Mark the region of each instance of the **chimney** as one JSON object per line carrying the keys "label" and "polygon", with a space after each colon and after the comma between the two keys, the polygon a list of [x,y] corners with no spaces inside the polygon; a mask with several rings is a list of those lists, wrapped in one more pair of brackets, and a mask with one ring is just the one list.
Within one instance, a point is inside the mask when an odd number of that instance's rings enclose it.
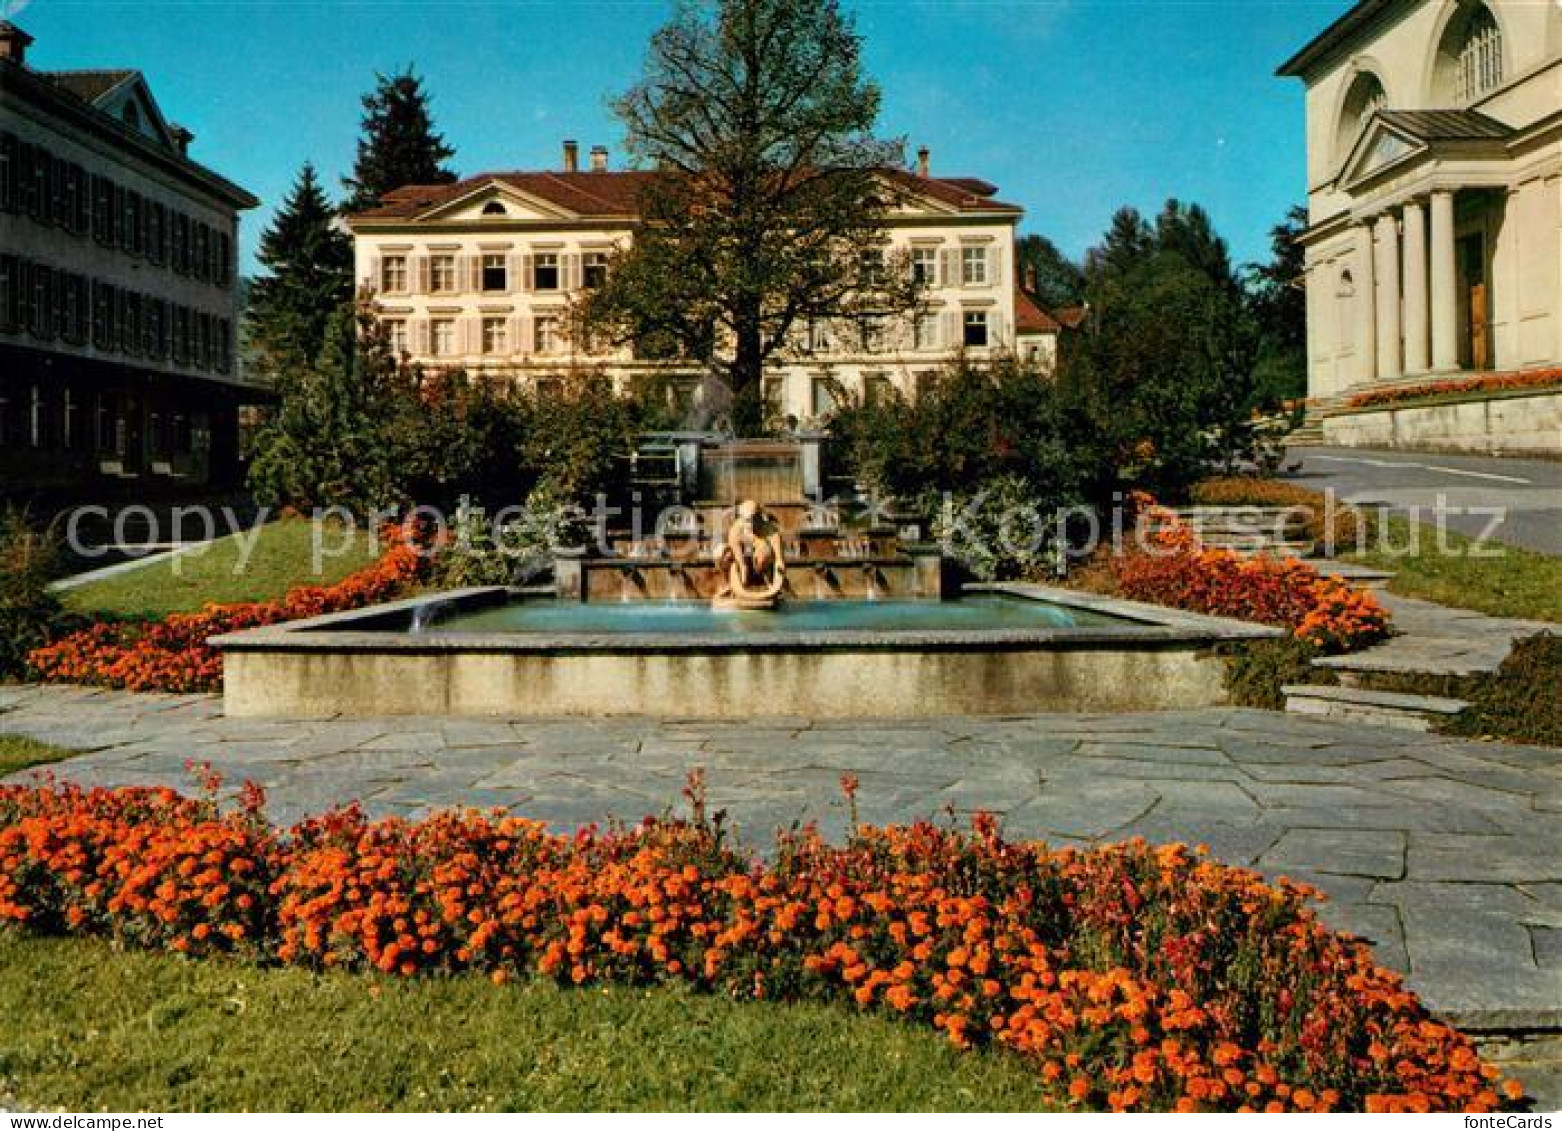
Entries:
{"label": "chimney", "polygon": [[917,171],[919,176],[926,178],[930,176],[930,152],[927,146],[924,145],[917,150]]}
{"label": "chimney", "polygon": [[608,150],[606,146],[595,145],[590,154],[592,172],[600,173],[608,171]]}
{"label": "chimney", "polygon": [[578,172],[578,157],[579,149],[577,141],[568,139],[563,142],[563,171],[569,173]]}
{"label": "chimney", "polygon": [[1033,296],[1037,294],[1038,280],[1037,270],[1034,263],[1030,263],[1026,265],[1024,276],[1025,278],[1025,289],[1027,293]]}
{"label": "chimney", "polygon": [[177,124],[171,124],[170,131],[180,156],[187,156],[190,145],[194,139],[194,134],[186,128]]}
{"label": "chimney", "polygon": [[18,65],[25,65],[26,50],[34,41],[33,37],[17,26],[7,21],[0,21],[0,59],[8,60]]}

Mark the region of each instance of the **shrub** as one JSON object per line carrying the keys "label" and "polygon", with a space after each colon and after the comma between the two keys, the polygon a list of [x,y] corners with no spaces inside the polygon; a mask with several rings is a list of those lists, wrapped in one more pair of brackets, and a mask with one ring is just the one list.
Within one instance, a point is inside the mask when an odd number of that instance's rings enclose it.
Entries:
{"label": "shrub", "polygon": [[1246,476],[1228,476],[1201,480],[1190,489],[1190,500],[1196,505],[1218,507],[1252,507],[1293,509],[1305,517],[1307,538],[1325,547],[1329,553],[1365,547],[1369,533],[1369,519],[1362,511],[1333,497],[1279,480]]}
{"label": "shrub", "polygon": [[57,550],[50,536],[34,529],[22,512],[8,508],[0,511],[0,680],[20,678],[26,674],[26,658],[29,652],[43,645],[64,629],[67,619],[62,606],[49,587],[55,573]]}
{"label": "shrub", "polygon": [[981,485],[977,493],[969,497],[956,495],[928,499],[927,508],[934,516],[931,532],[945,554],[960,564],[971,576],[983,581],[1036,577],[1052,569],[1058,562],[1066,533],[1058,528],[1057,514],[1038,501],[1027,482],[1017,475],[1004,475]]}
{"label": "shrub", "polygon": [[1298,885],[1267,886],[1254,872],[1217,865],[1179,846],[1152,848],[1138,842],[1083,851],[1005,842],[987,817],[966,834],[925,824],[882,829],[859,825],[843,847],[826,845],[813,830],[780,835],[767,864],[734,849],[703,815],[703,787],[690,783],[697,819],[562,836],[521,818],[465,812],[371,822],[355,810],[335,812],[275,834],[261,822],[256,791],[233,813],[165,791],[0,787],[0,921],[194,954],[233,953],[292,965],[416,975],[544,976],[566,984],[683,984],[736,999],[831,1000],[933,1026],[960,1047],[998,1045],[1029,1059],[1049,1097],[1068,1106],[1179,1110],[1492,1110],[1522,1091],[1480,1060],[1467,1037],[1434,1018],[1363,943],[1323,929]]}
{"label": "shrub", "polygon": [[175,614],[159,621],[100,622],[30,652],[26,658],[32,676],[45,681],[98,685],[135,691],[200,692],[219,690],[222,676],[222,654],[207,644],[208,638],[246,629],[352,609],[392,599],[424,575],[426,564],[423,552],[409,541],[399,541],[375,564],[332,586],[300,586],[277,601],[208,606],[199,612]]}
{"label": "shrub", "polygon": [[1478,681],[1470,696],[1471,708],[1449,725],[1451,731],[1562,747],[1562,639],[1562,635],[1546,632],[1517,641],[1494,675]]}
{"label": "shrub", "polygon": [[1311,668],[1311,662],[1322,654],[1316,644],[1288,635],[1283,639],[1251,641],[1226,656],[1225,685],[1233,705],[1270,710],[1283,710],[1285,706],[1284,686],[1297,684],[1332,685],[1338,680],[1329,670]]}
{"label": "shrub", "polygon": [[434,584],[441,588],[519,584],[551,568],[553,558],[560,549],[582,545],[587,535],[580,508],[565,499],[558,488],[545,482],[532,492],[518,517],[509,522],[505,514],[491,516],[470,508],[459,509],[449,542],[440,547],[432,562]]}

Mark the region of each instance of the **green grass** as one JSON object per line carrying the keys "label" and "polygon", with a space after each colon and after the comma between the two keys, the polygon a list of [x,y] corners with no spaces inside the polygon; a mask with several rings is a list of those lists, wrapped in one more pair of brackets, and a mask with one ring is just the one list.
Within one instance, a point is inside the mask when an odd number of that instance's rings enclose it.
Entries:
{"label": "green grass", "polygon": [[1410,551],[1411,523],[1398,515],[1376,520],[1371,550],[1345,555],[1350,560],[1396,573],[1388,588],[1396,593],[1499,616],[1562,622],[1562,558],[1492,542],[1483,545],[1483,553],[1499,550],[1499,556],[1470,556],[1473,540],[1445,530],[1444,547],[1440,551],[1436,529],[1419,523],[1419,545]]}
{"label": "green grass", "polygon": [[0,778],[35,766],[39,766],[71,757],[75,752],[51,746],[21,736],[0,735]]}
{"label": "green grass", "polygon": [[161,617],[173,612],[194,611],[209,603],[229,603],[279,598],[294,586],[305,584],[329,585],[373,562],[378,557],[369,534],[361,529],[351,536],[334,524],[324,526],[319,543],[328,551],[348,545],[345,553],[323,558],[318,573],[313,566],[315,524],[304,518],[289,518],[270,523],[253,539],[253,548],[246,559],[240,538],[226,538],[207,548],[161,560],[64,593],[67,608],[84,614],[135,617]]}
{"label": "green grass", "polygon": [[670,990],[566,990],[542,983],[496,987],[477,977],[399,981],[119,952],[99,941],[33,938],[0,929],[0,1096],[10,1091],[18,1104],[82,1110],[616,1110],[629,1109],[1032,1110],[1044,1100],[1039,1080],[1016,1057],[960,1052],[937,1033],[840,1008],[742,1004]]}

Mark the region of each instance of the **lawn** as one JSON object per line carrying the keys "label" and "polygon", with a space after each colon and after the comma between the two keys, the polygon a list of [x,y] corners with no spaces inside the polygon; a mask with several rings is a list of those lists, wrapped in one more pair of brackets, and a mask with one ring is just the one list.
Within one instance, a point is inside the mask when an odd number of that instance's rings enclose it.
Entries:
{"label": "lawn", "polygon": [[40,743],[28,738],[18,736],[0,735],[0,778],[34,766],[39,766],[71,757],[74,752]]}
{"label": "lawn", "polygon": [[1412,523],[1402,517],[1392,515],[1376,519],[1371,550],[1346,555],[1347,559],[1395,573],[1388,587],[1395,593],[1475,610],[1495,616],[1537,619],[1562,622],[1562,558],[1489,542],[1484,550],[1501,549],[1500,557],[1471,557],[1472,540],[1448,530],[1444,534],[1446,548],[1440,551],[1435,528],[1420,523],[1418,546],[1411,552]]}
{"label": "lawn", "polygon": [[840,1008],[739,1003],[670,990],[566,990],[542,983],[496,987],[476,977],[404,981],[122,953],[103,942],[36,938],[0,929],[0,1096],[10,1093],[18,1104],[82,1110],[799,1110],[1033,1110],[1042,1098],[1039,1080],[1016,1056],[961,1053],[938,1034]]}
{"label": "lawn", "polygon": [[380,556],[368,531],[349,532],[334,523],[324,526],[318,543],[328,552],[345,548],[344,552],[322,558],[318,572],[314,564],[315,525],[306,518],[288,518],[269,523],[256,536],[246,558],[251,533],[223,539],[205,548],[166,558],[66,592],[63,597],[70,610],[88,614],[133,617],[161,617],[173,612],[194,611],[209,603],[231,603],[279,598],[297,584],[330,585],[375,561]]}

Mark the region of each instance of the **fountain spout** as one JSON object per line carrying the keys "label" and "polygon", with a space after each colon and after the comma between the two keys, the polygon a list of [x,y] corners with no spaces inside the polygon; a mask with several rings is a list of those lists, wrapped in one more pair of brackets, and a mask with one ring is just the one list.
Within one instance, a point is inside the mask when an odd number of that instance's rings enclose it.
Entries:
{"label": "fountain spout", "polygon": [[883,576],[877,566],[871,563],[864,563],[862,568],[866,599],[870,601],[876,601],[880,599]]}
{"label": "fountain spout", "polygon": [[621,582],[620,587],[620,601],[625,603],[645,597],[647,590],[646,581],[641,571],[631,566],[623,566],[620,571]]}

